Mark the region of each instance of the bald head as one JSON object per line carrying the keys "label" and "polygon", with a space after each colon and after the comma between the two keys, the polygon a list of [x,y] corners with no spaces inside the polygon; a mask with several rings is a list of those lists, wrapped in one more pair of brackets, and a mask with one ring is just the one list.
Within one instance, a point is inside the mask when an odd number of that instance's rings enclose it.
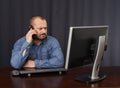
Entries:
{"label": "bald head", "polygon": [[46,19],[40,16],[33,16],[30,20],[30,24],[33,25],[34,24],[34,20],[35,22],[37,18],[37,20],[45,21],[47,23]]}

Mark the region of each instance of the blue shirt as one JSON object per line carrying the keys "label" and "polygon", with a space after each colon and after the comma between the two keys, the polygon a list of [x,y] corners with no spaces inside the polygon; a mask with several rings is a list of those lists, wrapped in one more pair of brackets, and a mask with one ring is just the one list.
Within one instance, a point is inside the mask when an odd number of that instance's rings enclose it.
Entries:
{"label": "blue shirt", "polygon": [[[27,60],[29,58],[35,61],[35,67],[38,68],[52,68],[63,67],[64,63],[64,57],[59,43],[57,39],[51,36],[46,36],[48,37],[44,40],[42,42],[40,45],[36,45],[32,43],[30,44],[26,41],[25,37],[20,38],[14,45],[12,52],[11,60],[10,62],[12,67],[17,68],[15,69],[19,69],[22,68],[25,63]],[[25,50],[26,48],[26,52],[24,56],[22,56],[23,50]]]}

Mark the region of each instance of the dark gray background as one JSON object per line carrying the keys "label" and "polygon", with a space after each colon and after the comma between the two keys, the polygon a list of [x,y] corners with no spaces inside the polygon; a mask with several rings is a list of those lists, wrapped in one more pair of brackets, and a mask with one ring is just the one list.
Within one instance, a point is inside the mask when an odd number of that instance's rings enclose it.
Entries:
{"label": "dark gray background", "polygon": [[64,54],[66,53],[66,45],[68,36],[69,28],[70,26],[74,26],[93,25],[109,25],[108,47],[108,49],[106,53],[105,52],[105,57],[103,61],[103,65],[110,66],[119,66],[120,64],[120,0],[0,0],[0,66],[2,67],[6,66],[4,67],[10,66],[10,62],[11,52],[13,45],[17,39],[23,36],[27,33],[29,24],[29,20],[31,16],[36,15],[40,15],[46,18],[48,22],[48,27],[49,35],[55,36],[59,40],[63,50]]}

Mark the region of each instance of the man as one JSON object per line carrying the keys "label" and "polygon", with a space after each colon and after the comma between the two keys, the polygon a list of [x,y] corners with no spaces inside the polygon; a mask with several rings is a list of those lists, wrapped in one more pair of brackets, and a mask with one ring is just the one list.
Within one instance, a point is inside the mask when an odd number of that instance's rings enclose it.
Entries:
{"label": "man", "polygon": [[30,29],[27,33],[26,36],[23,37],[16,41],[16,44],[15,42],[14,47],[12,51],[11,61],[10,62],[12,67],[17,68],[15,69],[19,69],[23,67],[40,68],[55,68],[62,67],[64,64],[64,59],[62,51],[59,43],[57,39],[51,36],[47,35],[47,23],[46,19],[43,18],[39,16],[35,16],[31,18],[30,21],[31,28]]}

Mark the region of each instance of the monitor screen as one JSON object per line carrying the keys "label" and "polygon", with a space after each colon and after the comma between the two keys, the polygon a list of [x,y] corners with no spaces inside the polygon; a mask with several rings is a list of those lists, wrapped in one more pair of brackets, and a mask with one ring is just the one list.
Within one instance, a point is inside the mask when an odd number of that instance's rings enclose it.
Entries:
{"label": "monitor screen", "polygon": [[[98,44],[99,36],[105,36],[105,38],[107,38],[108,32],[108,26],[80,26],[78,27],[70,27],[69,33],[68,44],[67,49],[66,60],[69,59],[68,66],[68,68],[71,68],[80,66],[87,65],[93,63],[96,55],[96,52],[98,48]],[[106,43],[105,41],[105,45],[107,45]]]}

